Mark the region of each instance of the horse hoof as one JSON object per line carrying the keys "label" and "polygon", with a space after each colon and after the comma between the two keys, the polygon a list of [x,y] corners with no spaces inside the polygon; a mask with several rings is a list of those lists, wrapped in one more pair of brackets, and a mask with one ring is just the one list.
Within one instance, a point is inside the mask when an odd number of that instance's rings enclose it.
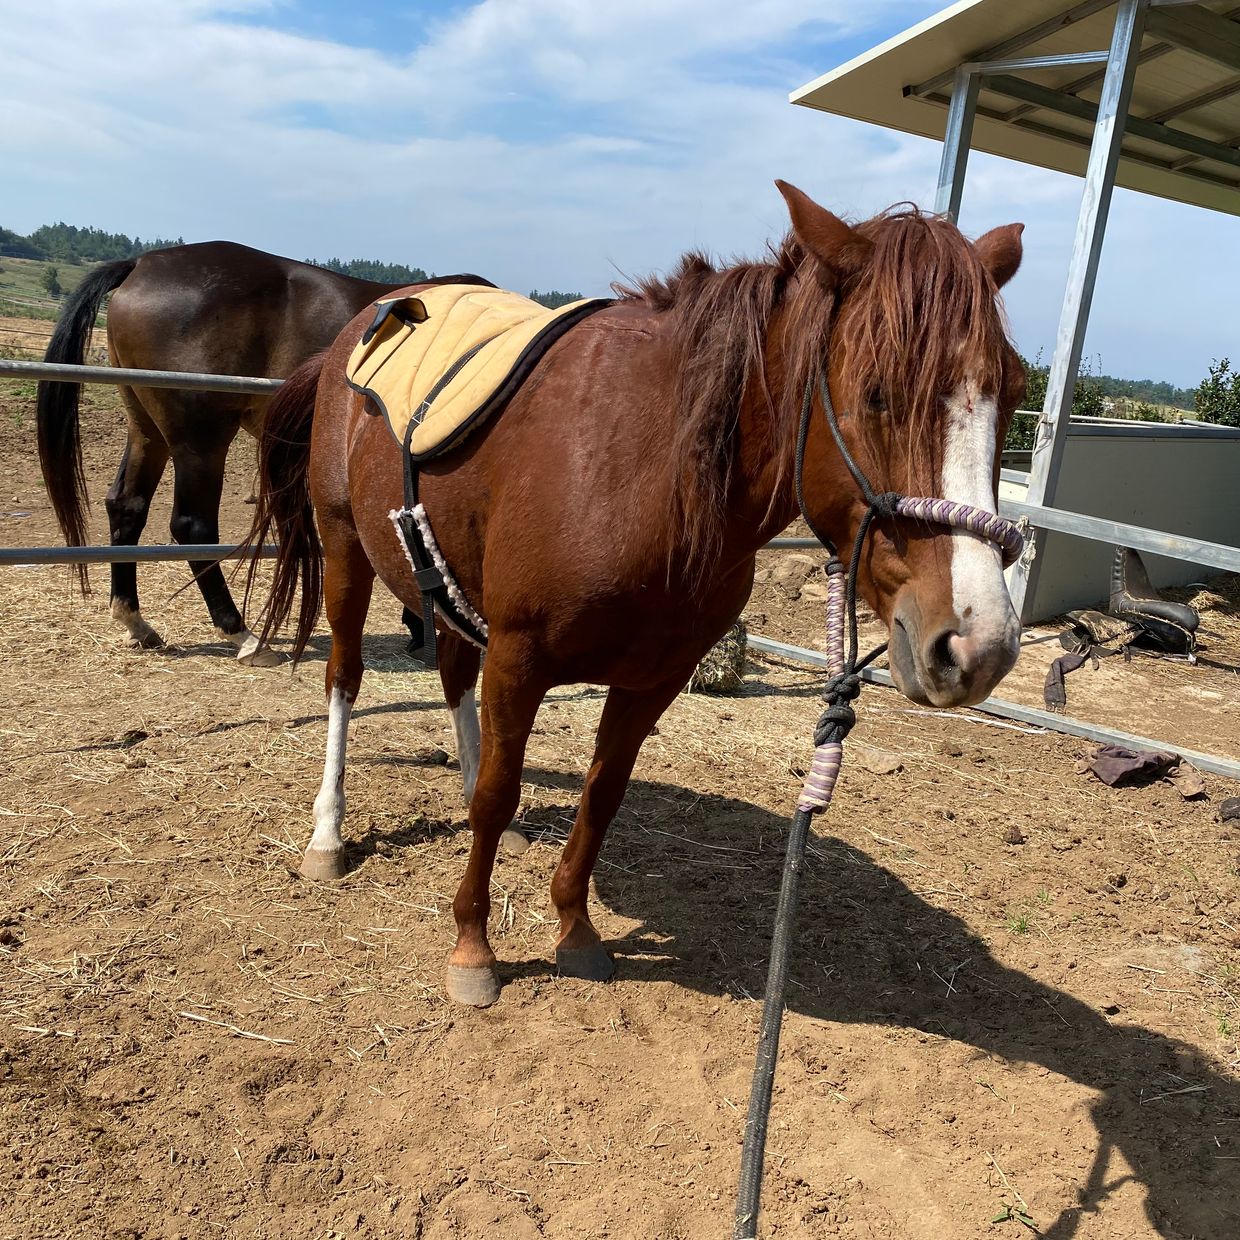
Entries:
{"label": "horse hoof", "polygon": [[112,599],[110,611],[113,620],[126,630],[129,646],[135,649],[158,650],[164,648],[165,644],[161,636],[144,620],[139,611],[118,599]]}
{"label": "horse hoof", "polygon": [[268,668],[278,666],[282,661],[281,655],[269,647],[261,645],[250,651],[243,650],[237,654],[237,661],[239,665],[246,667]]}
{"label": "horse hoof", "polygon": [[280,655],[266,645],[262,643],[258,636],[243,628],[237,633],[226,633],[217,628],[216,632],[218,636],[234,645],[238,652],[236,658],[239,666],[267,668],[276,666],[282,661]]}
{"label": "horse hoof", "polygon": [[500,845],[505,853],[516,856],[523,854],[530,846],[530,840],[517,826],[510,826],[501,834]]}
{"label": "horse hoof", "polygon": [[556,961],[558,973],[562,976],[601,982],[610,980],[615,972],[615,963],[611,956],[600,943],[581,948],[556,948]]}
{"label": "horse hoof", "polygon": [[302,877],[315,881],[337,880],[343,877],[346,871],[343,848],[329,850],[327,849],[309,848],[305,851],[299,871]]}
{"label": "horse hoof", "polygon": [[450,999],[456,1003],[478,1008],[488,1007],[498,999],[500,992],[498,972],[494,965],[472,967],[449,965],[447,969],[446,988]]}

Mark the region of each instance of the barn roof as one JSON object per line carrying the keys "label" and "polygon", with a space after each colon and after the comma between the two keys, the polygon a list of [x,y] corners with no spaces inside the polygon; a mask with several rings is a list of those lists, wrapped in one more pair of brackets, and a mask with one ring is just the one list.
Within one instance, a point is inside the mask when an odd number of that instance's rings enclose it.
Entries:
{"label": "barn roof", "polygon": [[[1165,198],[1240,216],[1240,20],[1240,5],[1221,0],[1185,4],[1173,1],[1149,7],[1116,184]],[[1042,56],[1106,52],[1114,20],[1114,0],[1090,0],[1070,5],[1061,0],[962,0],[793,92],[791,102],[942,141],[955,72],[963,64]],[[971,147],[1025,163],[1079,175],[1084,174],[1105,65],[1094,60],[1050,67],[1001,68],[982,74]]]}

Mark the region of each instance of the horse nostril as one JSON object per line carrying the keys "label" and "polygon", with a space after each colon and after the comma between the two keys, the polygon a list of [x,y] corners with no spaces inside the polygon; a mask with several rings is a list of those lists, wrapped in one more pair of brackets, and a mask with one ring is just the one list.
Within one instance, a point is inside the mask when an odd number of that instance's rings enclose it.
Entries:
{"label": "horse nostril", "polygon": [[935,675],[948,676],[960,670],[960,663],[957,657],[956,644],[961,636],[954,630],[944,630],[931,643],[928,650],[928,662]]}

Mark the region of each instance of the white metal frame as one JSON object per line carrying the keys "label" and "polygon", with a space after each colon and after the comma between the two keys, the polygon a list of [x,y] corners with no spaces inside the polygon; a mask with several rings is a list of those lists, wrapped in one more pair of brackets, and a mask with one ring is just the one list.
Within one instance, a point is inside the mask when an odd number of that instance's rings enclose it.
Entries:
{"label": "white metal frame", "polygon": [[[1035,507],[1053,507],[1069,428],[1071,408],[1093,294],[1141,42],[1148,0],[1120,0],[1085,178],[1072,257],[1043,410],[1035,437],[1026,502]],[[1014,567],[1010,581],[1013,604],[1023,621],[1032,605],[1040,568],[1038,553],[1045,537],[1035,531],[1030,552]]]}
{"label": "white metal frame", "polygon": [[[1043,97],[1059,106],[1076,105],[1095,120],[1065,292],[1043,410],[1037,426],[1025,502],[1004,504],[1005,515],[1022,517],[1031,525],[1026,552],[1009,576],[1013,604],[1023,621],[1030,621],[1046,531],[1057,530],[1093,540],[1117,543],[1229,571],[1240,571],[1240,549],[1055,509],[1055,499],[1069,429],[1071,408],[1124,133],[1129,125],[1129,107],[1137,65],[1151,54],[1141,50],[1150,10],[1159,6],[1159,0],[1118,0],[1110,48],[1106,51],[994,59],[1028,44],[1041,26],[983,54],[986,58],[966,62],[955,69],[934,209],[958,217],[979,90],[1002,82],[1019,88],[1030,109]],[[1011,73],[1082,64],[1105,64],[1098,106],[1012,78]],[[912,89],[919,94],[946,84],[948,72]],[[1113,0],[1089,0],[1081,12],[1096,12]],[[1161,36],[1174,29],[1172,18],[1161,17],[1156,28]],[[1226,48],[1215,54],[1222,60],[1231,56]]]}

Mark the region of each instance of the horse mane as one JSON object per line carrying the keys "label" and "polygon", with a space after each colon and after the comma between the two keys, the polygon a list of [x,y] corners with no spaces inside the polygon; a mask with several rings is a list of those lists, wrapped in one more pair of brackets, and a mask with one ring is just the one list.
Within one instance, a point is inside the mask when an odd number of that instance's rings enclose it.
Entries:
{"label": "horse mane", "polygon": [[[790,233],[762,259],[719,264],[698,250],[685,253],[670,274],[611,286],[620,300],[640,302],[669,319],[676,367],[673,407],[677,412],[668,457],[683,538],[679,544],[696,572],[706,573],[721,540],[732,471],[734,437],[742,405],[754,386],[766,406],[769,447],[789,466],[805,385],[826,360],[829,344],[845,345],[858,370],[876,376],[887,406],[912,438],[918,465],[933,464],[939,449],[933,418],[910,419],[909,412],[937,408],[939,397],[970,373],[989,391],[1001,380],[1007,326],[995,307],[996,287],[965,238],[950,220],[901,203],[855,228],[874,245],[862,278],[832,290],[820,277],[820,265]],[[772,388],[767,345],[773,316],[785,309],[779,343],[779,395]],[[877,419],[862,421],[862,437],[877,449]],[[850,305],[841,336],[836,334],[836,305],[844,300]],[[770,501],[773,508],[788,478],[781,476]]]}

